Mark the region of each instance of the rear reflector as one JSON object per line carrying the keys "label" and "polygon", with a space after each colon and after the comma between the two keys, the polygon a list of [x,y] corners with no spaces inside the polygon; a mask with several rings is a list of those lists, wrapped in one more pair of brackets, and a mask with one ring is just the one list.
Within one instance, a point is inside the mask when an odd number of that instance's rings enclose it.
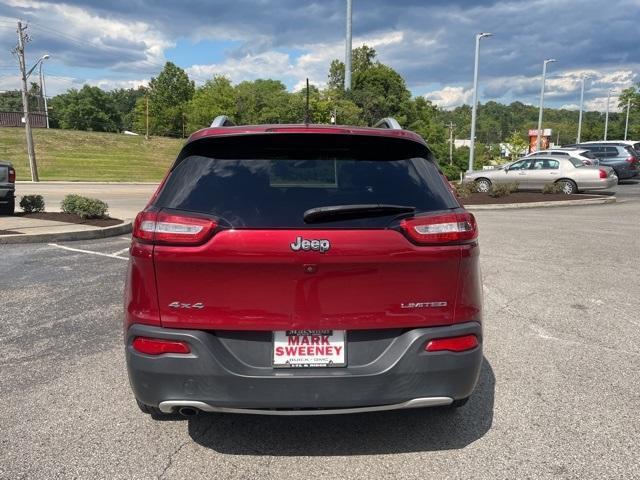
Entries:
{"label": "rear reflector", "polygon": [[15,169],[11,168],[9,168],[8,173],[8,182],[11,183],[15,183],[16,178],[16,174]]}
{"label": "rear reflector", "polygon": [[150,355],[159,355],[168,353],[181,354],[187,354],[191,352],[188,344],[184,342],[152,338],[144,337],[136,337],[132,344],[133,348],[138,352]]}
{"label": "rear reflector", "polygon": [[163,212],[158,213],[145,211],[138,214],[134,223],[133,236],[138,239],[149,243],[167,245],[199,245],[209,238],[217,225],[215,221],[206,218],[167,214]]}
{"label": "rear reflector", "polygon": [[410,239],[421,245],[426,245],[450,243],[462,243],[474,240],[478,235],[477,225],[474,216],[468,212],[427,216],[423,216],[406,219],[401,221],[401,228],[408,235]]}
{"label": "rear reflector", "polygon": [[444,351],[460,352],[473,349],[479,345],[476,335],[466,335],[463,336],[444,338],[430,340],[425,346],[425,350],[429,352]]}

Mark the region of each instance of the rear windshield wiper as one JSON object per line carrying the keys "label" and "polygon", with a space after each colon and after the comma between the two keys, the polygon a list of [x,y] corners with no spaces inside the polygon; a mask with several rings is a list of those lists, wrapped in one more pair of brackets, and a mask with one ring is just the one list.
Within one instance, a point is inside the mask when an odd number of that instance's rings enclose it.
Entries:
{"label": "rear windshield wiper", "polygon": [[408,206],[384,204],[353,204],[351,205],[345,205],[318,207],[310,209],[304,212],[303,220],[307,223],[312,223],[322,221],[341,220],[345,219],[370,217],[390,215],[390,214],[411,213],[417,209],[413,206]]}

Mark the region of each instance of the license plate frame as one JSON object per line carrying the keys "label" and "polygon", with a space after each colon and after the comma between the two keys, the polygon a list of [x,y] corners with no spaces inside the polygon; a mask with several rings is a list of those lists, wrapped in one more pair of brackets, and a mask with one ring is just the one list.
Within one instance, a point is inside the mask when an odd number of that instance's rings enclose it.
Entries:
{"label": "license plate frame", "polygon": [[[347,366],[347,330],[286,330],[272,332],[272,367],[278,369],[303,368],[339,368]],[[286,353],[279,355],[278,347],[292,347],[299,351],[303,347],[302,354],[294,354]],[[311,347],[314,353],[310,355],[305,352]],[[291,343],[289,339],[294,337],[299,337]],[[338,352],[336,347],[341,348]]]}

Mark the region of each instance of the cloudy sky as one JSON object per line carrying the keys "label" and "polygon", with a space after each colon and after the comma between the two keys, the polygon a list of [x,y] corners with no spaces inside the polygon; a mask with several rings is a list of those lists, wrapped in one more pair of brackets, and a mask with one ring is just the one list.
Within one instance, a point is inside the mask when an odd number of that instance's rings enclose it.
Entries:
{"label": "cloudy sky", "polygon": [[[45,68],[49,96],[86,83],[107,89],[145,84],[169,59],[185,69],[198,84],[219,73],[235,82],[259,78],[281,79],[291,90],[298,88],[307,76],[318,85],[325,83],[330,60],[344,57],[345,0],[195,0],[175,1],[153,0],[72,0],[66,1],[0,0],[0,90],[18,87],[17,62],[10,52],[16,43],[16,19],[29,23],[28,65],[45,53],[52,55]],[[540,0],[514,1],[413,0],[354,0],[354,47],[365,43],[377,49],[380,60],[402,73],[414,95],[424,95],[445,108],[471,102],[475,32],[493,32],[495,36],[481,41],[480,101],[537,103],[543,58],[559,59],[549,67],[546,104],[558,107],[578,108],[581,75],[588,74],[584,104],[591,110],[603,110],[609,88],[614,99],[618,91],[640,81],[640,0]]]}

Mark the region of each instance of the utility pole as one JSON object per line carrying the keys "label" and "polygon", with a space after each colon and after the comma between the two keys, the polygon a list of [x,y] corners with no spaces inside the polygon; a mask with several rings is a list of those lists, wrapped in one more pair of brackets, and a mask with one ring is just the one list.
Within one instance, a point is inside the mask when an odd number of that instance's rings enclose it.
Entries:
{"label": "utility pole", "polygon": [[146,112],[145,114],[146,128],[145,139],[148,140],[149,138],[149,105],[148,92],[145,96],[145,108]]}
{"label": "utility pole", "polygon": [[475,152],[475,142],[476,120],[478,89],[479,52],[480,44],[480,39],[494,35],[492,33],[482,32],[475,35],[475,58],[474,69],[472,113],[469,152],[469,159],[468,172],[472,172]]}
{"label": "utility pole", "polygon": [[449,128],[449,164],[452,165],[453,161],[453,130],[456,125],[451,122],[450,122],[448,126]]}
{"label": "utility pole", "polygon": [[605,121],[604,134],[604,138],[605,142],[607,140],[608,132],[608,125],[609,117],[610,103],[611,89],[608,90],[606,109]]}
{"label": "utility pole", "polygon": [[344,87],[345,91],[351,90],[352,64],[352,0],[347,0],[346,29],[345,56],[345,64]]}
{"label": "utility pole", "polygon": [[629,121],[629,114],[631,103],[631,98],[629,98],[627,103],[626,114],[625,130],[624,139],[626,142],[627,138]]}
{"label": "utility pole", "polygon": [[538,124],[537,133],[536,148],[536,152],[540,152],[541,148],[542,137],[544,132],[542,128],[543,113],[544,99],[546,76],[547,66],[548,63],[552,63],[557,61],[554,59],[545,59],[543,63],[542,81],[540,97],[539,112]]}
{"label": "utility pole", "polygon": [[27,26],[23,26],[19,20],[17,24],[18,45],[13,52],[18,56],[22,88],[22,93],[23,111],[27,144],[27,149],[29,160],[32,182],[39,182],[37,166],[29,115],[28,95],[25,56],[25,43],[29,41],[27,34],[25,33]]}
{"label": "utility pole", "polygon": [[581,81],[580,107],[578,125],[578,130],[576,142],[578,145],[581,141],[581,134],[582,126],[583,110],[584,96],[585,80],[590,77],[586,76],[588,75],[583,75]]}

